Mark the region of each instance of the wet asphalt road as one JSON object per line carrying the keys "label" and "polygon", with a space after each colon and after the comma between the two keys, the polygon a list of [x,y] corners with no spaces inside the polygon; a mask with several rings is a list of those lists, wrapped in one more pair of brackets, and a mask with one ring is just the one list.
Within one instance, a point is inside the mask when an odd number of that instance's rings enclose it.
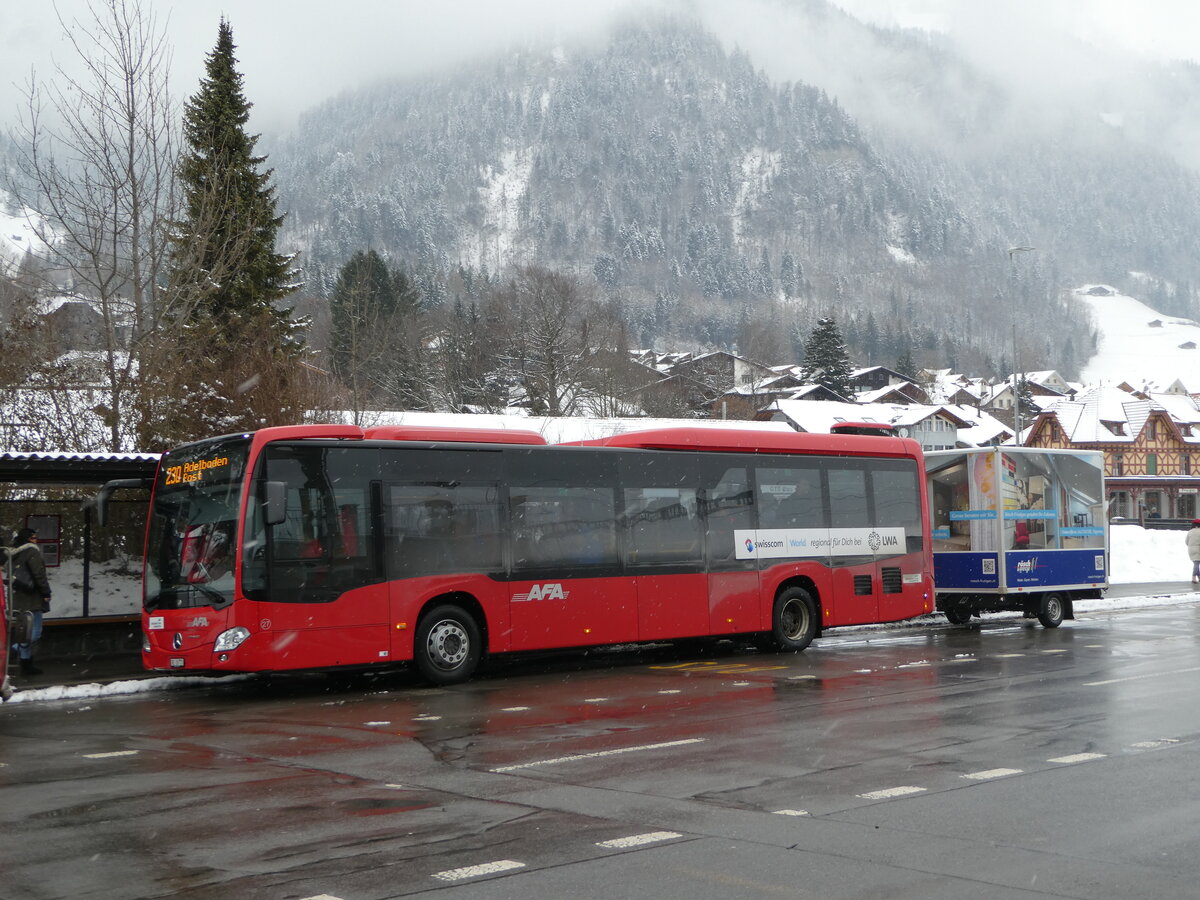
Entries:
{"label": "wet asphalt road", "polygon": [[1200,702],[1200,607],[1183,605],[1085,615],[1052,631],[1011,616],[962,628],[928,625],[833,632],[801,655],[762,654],[730,644],[607,651],[505,663],[468,685],[445,689],[420,688],[408,674],[334,681],[323,676],[259,678],[129,697],[7,705],[0,714],[0,897],[377,898],[436,892],[458,898],[671,898],[762,897],[871,898],[1195,897],[1200,883]]}

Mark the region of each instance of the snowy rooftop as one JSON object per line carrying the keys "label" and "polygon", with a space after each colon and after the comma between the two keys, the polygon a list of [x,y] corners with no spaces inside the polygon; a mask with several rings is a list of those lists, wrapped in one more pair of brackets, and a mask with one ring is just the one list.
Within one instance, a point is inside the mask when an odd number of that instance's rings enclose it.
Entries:
{"label": "snowy rooftop", "polygon": [[[368,415],[363,423],[364,427],[409,425],[432,426],[467,429],[472,428],[531,430],[540,434],[550,443],[597,439],[634,431],[674,427],[685,427],[793,431],[786,423],[737,420],[646,418],[541,417],[528,415],[439,413],[407,411],[399,412],[379,411]],[[353,421],[350,413],[343,413],[344,421],[349,424]]]}

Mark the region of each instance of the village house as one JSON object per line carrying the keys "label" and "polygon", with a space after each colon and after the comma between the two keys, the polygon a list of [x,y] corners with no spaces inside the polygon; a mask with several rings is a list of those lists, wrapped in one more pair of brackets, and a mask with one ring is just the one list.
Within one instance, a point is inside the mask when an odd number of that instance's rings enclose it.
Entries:
{"label": "village house", "polygon": [[1200,410],[1195,399],[1186,393],[1137,393],[1118,387],[1100,387],[1045,408],[1034,420],[1025,439],[1025,446],[1101,451],[1104,455],[1110,517],[1192,519],[1198,515],[1197,495],[1200,491]]}
{"label": "village house", "polygon": [[1012,439],[1014,433],[1001,422],[973,408],[911,404],[869,404],[798,400],[778,400],[755,416],[760,421],[785,422],[799,432],[830,433],[835,425],[851,422],[880,424],[892,427],[899,436],[917,440],[926,451],[1003,443]]}

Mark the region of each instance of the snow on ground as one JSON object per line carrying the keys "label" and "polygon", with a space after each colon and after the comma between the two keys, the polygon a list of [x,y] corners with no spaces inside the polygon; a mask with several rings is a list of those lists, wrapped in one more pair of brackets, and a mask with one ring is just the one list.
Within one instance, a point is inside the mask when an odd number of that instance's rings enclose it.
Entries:
{"label": "snow on ground", "polygon": [[[93,616],[130,615],[140,612],[141,592],[141,561],[110,560],[91,564],[89,598],[89,614]],[[82,602],[83,567],[81,558],[64,558],[59,566],[47,566],[47,574],[52,593],[51,610],[47,618],[77,617],[83,615]]]}
{"label": "snow on ground", "polygon": [[1115,584],[1189,581],[1192,569],[1185,546],[1186,531],[1172,530],[1145,529],[1135,525],[1118,525],[1110,527],[1110,582]]}
{"label": "snow on ground", "polygon": [[[1126,381],[1137,388],[1150,381],[1164,389],[1178,379],[1190,390],[1200,390],[1200,383],[1195,374],[1200,364],[1200,349],[1187,349],[1181,345],[1192,343],[1200,347],[1200,324],[1188,319],[1161,314],[1140,301],[1102,285],[1086,285],[1074,291],[1076,298],[1090,309],[1100,337],[1096,355],[1083,368],[1080,379],[1086,384],[1101,382],[1114,385]],[[1092,295],[1087,292],[1095,288],[1111,291],[1109,295]]]}

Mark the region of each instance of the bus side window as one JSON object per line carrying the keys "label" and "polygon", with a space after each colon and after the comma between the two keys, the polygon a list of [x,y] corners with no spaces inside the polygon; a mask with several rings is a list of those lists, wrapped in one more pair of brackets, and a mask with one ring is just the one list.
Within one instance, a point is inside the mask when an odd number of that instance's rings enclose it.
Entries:
{"label": "bus side window", "polygon": [[344,591],[379,581],[379,572],[368,542],[360,537],[369,529],[370,478],[378,463],[370,450],[280,446],[267,448],[267,477],[287,484],[285,521],[269,528],[271,541],[270,592],[272,600],[286,602],[328,602],[337,599]]}
{"label": "bus side window", "polygon": [[615,509],[613,492],[610,488],[588,487],[532,487],[516,486],[511,489],[510,500],[513,528],[514,565],[519,568],[566,568],[616,564]]}
{"label": "bus side window", "polygon": [[706,535],[707,557],[710,563],[735,559],[734,531],[754,529],[754,496],[750,488],[747,467],[731,467],[724,470],[715,484],[706,489],[703,506],[706,518]]}
{"label": "bus side window", "polygon": [[464,485],[456,483],[427,484],[388,485],[385,541],[388,577],[411,577],[452,572],[494,572],[502,569],[499,490],[497,485]]}
{"label": "bus side window", "polygon": [[820,468],[814,464],[806,466],[774,467],[756,466],[756,481],[760,500],[759,515],[759,527],[765,529],[808,528],[826,528],[825,506],[822,493]]}

